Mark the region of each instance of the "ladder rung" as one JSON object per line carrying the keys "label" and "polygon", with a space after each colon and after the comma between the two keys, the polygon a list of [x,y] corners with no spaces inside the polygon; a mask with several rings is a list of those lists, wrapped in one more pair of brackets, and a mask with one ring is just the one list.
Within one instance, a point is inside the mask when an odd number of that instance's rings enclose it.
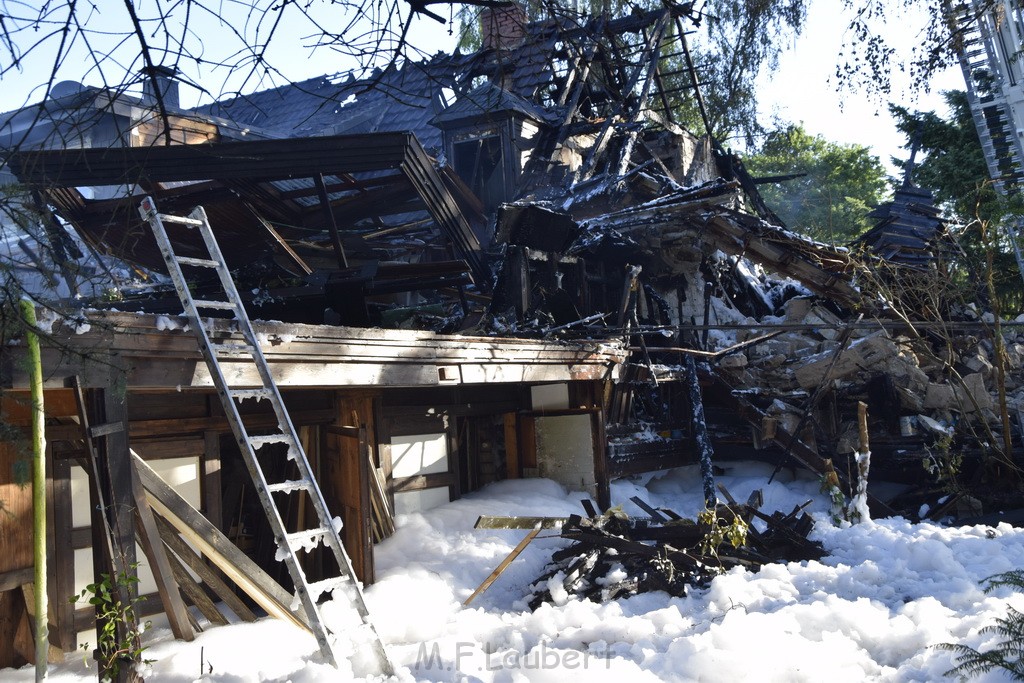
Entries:
{"label": "ladder rung", "polygon": [[332,531],[323,527],[309,529],[297,532],[289,533],[285,536],[289,546],[293,548],[297,546],[304,547],[311,546],[313,541],[318,541]]}
{"label": "ladder rung", "polygon": [[267,445],[276,444],[286,444],[290,446],[294,444],[293,439],[287,434],[275,434],[277,435],[255,436],[250,436],[248,439],[250,444],[255,450]]}
{"label": "ladder rung", "polygon": [[203,226],[203,221],[186,217],[182,217],[168,214],[160,214],[160,217],[163,222],[172,222],[186,225],[197,226]]}
{"label": "ladder rung", "polygon": [[243,401],[250,398],[258,400],[271,400],[273,393],[268,389],[229,389],[229,393],[232,398],[239,401]]}
{"label": "ladder rung", "polygon": [[289,492],[311,488],[311,482],[307,479],[302,479],[300,480],[290,480],[278,483],[267,485],[267,490],[273,493],[276,492]]}
{"label": "ladder rung", "polygon": [[179,264],[199,267],[216,268],[220,265],[218,262],[213,260],[180,256],[176,258]]}
{"label": "ladder rung", "polygon": [[320,596],[322,593],[343,587],[350,582],[347,578],[339,576],[326,579],[308,584],[308,590],[313,600]]}
{"label": "ladder rung", "polygon": [[235,310],[236,306],[234,303],[225,301],[195,300],[193,302],[197,308],[201,308],[225,310]]}

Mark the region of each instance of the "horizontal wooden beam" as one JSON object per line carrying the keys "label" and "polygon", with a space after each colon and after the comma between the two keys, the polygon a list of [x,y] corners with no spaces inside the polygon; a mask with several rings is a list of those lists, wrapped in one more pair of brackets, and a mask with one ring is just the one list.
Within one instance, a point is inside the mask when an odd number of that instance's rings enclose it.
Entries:
{"label": "horizontal wooden beam", "polygon": [[338,174],[397,169],[406,157],[411,133],[379,133],[369,134],[167,146],[96,148],[18,152],[8,159],[9,166],[23,183],[35,186],[88,186],[134,184],[141,181],[157,182],[232,179],[280,179],[308,177],[319,174]]}

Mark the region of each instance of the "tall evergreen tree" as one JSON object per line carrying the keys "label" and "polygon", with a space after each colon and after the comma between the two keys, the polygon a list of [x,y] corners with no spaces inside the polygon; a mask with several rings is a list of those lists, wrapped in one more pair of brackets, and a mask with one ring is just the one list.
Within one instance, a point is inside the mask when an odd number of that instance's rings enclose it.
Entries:
{"label": "tall evergreen tree", "polygon": [[[1007,221],[1017,221],[1024,213],[1024,204],[1019,196],[1006,199],[998,193],[991,182],[966,95],[963,91],[948,91],[943,94],[951,113],[946,119],[933,112],[915,112],[896,106],[889,107],[900,129],[908,138],[908,148],[917,137],[919,162],[913,170],[912,177],[915,183],[932,191],[950,218],[960,226],[953,232],[962,250],[955,265],[968,290],[983,277],[990,257],[995,290],[1004,313],[1021,310],[1022,304],[1021,275],[1005,230]],[[898,164],[906,167],[907,161],[893,160]]]}

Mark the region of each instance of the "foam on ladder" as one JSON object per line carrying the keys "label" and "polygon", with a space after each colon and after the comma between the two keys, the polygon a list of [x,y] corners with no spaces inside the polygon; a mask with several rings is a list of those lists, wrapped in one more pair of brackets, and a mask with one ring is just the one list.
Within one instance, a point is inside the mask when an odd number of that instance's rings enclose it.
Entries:
{"label": "foam on ladder", "polygon": [[[327,508],[293,424],[287,411],[202,207],[198,207],[186,218],[158,213],[153,198],[145,197],[138,211],[149,222],[214,383],[278,545],[277,558],[286,563],[296,591],[294,603],[301,604],[325,660],[337,667],[338,660],[334,640],[323,621],[317,600],[321,593],[338,589],[335,598],[340,600],[344,591],[370,633],[381,673],[390,676],[394,672],[383,645],[370,620],[367,608],[349,558]],[[307,495],[317,518],[316,527],[288,533],[274,494],[285,500],[294,495]],[[231,311],[245,343],[219,344],[211,342],[209,333],[198,312],[203,308]],[[236,403],[248,399],[270,402],[278,422],[277,431],[271,434],[250,435]],[[175,254],[165,229],[164,223],[173,223],[199,229],[210,258],[179,257]],[[182,265],[195,268],[216,270],[220,281],[223,299],[195,299],[182,272]],[[326,568],[324,580],[309,583],[297,556],[299,550],[308,551],[322,543],[328,547],[336,569]],[[221,360],[229,360],[234,370],[248,363],[262,386],[230,387],[221,368]],[[261,457],[270,466],[285,458],[294,461],[299,473],[298,479],[268,483]]]}

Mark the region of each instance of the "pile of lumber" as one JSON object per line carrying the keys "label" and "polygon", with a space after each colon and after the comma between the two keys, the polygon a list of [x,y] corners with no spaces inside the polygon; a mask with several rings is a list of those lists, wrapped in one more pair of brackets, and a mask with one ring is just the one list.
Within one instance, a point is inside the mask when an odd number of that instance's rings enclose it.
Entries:
{"label": "pile of lumber", "polygon": [[704,587],[717,575],[735,566],[742,566],[753,571],[768,563],[820,559],[825,553],[820,544],[807,538],[814,521],[803,511],[807,503],[786,514],[778,512],[768,515],[757,509],[756,495],[746,504],[719,505],[696,520],[684,519],[669,510],[653,508],[639,499],[632,500],[650,514],[651,518],[629,518],[618,507],[595,517],[571,516],[561,525],[561,537],[572,540],[572,544],[555,552],[549,565],[535,584],[530,604],[533,609],[567,594],[597,601],[605,601],[632,594],[661,590],[680,596],[685,595],[689,586]]}

